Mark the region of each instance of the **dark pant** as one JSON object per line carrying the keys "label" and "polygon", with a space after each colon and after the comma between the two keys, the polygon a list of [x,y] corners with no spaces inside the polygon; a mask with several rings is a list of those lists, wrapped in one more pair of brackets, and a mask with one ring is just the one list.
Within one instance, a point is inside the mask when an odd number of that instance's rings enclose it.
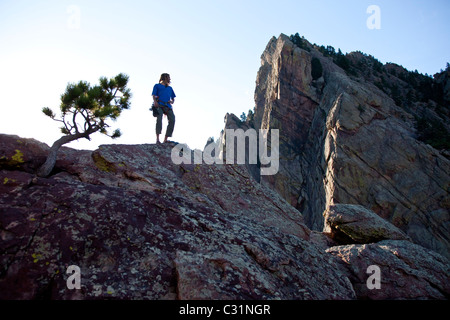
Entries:
{"label": "dark pant", "polygon": [[156,125],[156,134],[161,134],[162,130],[162,122],[163,114],[166,114],[168,119],[168,123],[165,136],[168,137],[172,137],[173,132],[175,123],[175,116],[172,109],[166,106],[159,105],[161,106],[157,108],[158,113]]}

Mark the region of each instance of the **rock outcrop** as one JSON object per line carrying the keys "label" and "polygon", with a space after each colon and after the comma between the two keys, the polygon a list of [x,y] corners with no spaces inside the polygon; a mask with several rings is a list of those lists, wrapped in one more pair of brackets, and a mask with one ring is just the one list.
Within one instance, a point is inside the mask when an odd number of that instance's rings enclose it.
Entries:
{"label": "rock outcrop", "polygon": [[[448,260],[433,252],[407,241],[393,240],[386,240],[378,243],[355,245],[334,246],[326,251],[342,259],[342,266],[347,269],[348,274],[357,295],[361,299],[381,300],[386,299],[449,299],[450,285],[448,278],[450,271]],[[370,289],[367,285],[369,263],[380,268],[380,289]]]}
{"label": "rock outcrop", "polygon": [[[406,242],[383,242],[366,245],[341,245],[339,237],[332,239],[325,233],[311,231],[305,225],[301,214],[267,186],[257,183],[249,174],[245,165],[174,164],[171,159],[173,144],[153,145],[105,145],[94,151],[85,151],[62,148],[54,170],[49,178],[40,178],[33,173],[45,159],[47,146],[34,140],[0,134],[0,151],[2,155],[0,174],[0,299],[346,299],[367,298],[371,299],[416,298],[444,299],[449,293],[449,266],[446,258]],[[382,274],[382,292],[373,293],[363,289],[366,279],[363,272],[371,264],[379,264]],[[69,266],[80,267],[80,289],[68,289]],[[396,292],[399,279],[402,289],[404,280],[409,287]],[[412,287],[420,284],[420,290],[413,295]],[[349,255],[356,265],[347,266]],[[400,249],[402,259],[394,259]],[[383,255],[390,256],[388,263]]]}
{"label": "rock outcrop", "polygon": [[[38,142],[13,136],[0,135],[0,146],[3,162],[0,173],[0,220],[1,244],[0,299],[93,299],[97,298],[148,299],[353,299],[355,295],[348,279],[337,266],[337,260],[309,241],[310,230],[305,226],[299,213],[274,192],[251,179],[244,167],[233,165],[174,165],[171,160],[171,145],[116,145],[102,146],[96,151],[78,151],[67,148],[62,148],[52,176],[41,179],[30,172],[38,168],[39,163],[33,159],[45,159],[45,147]],[[81,268],[82,286],[80,290],[69,290],[66,285],[67,277],[66,270],[71,264]]]}
{"label": "rock outcrop", "polygon": [[371,243],[389,239],[396,240],[411,240],[402,231],[391,224],[371,211],[359,205],[341,204],[331,205],[325,212],[325,225],[324,232],[329,233],[331,237],[341,243]]}
{"label": "rock outcrop", "polygon": [[[408,113],[408,107],[396,105],[394,100],[369,80],[381,78],[367,78],[347,75],[345,71],[335,64],[331,57],[326,57],[315,47],[303,38],[303,49],[297,46],[285,35],[270,40],[261,58],[262,62],[256,81],[254,116],[252,120],[256,129],[280,129],[280,166],[278,175],[262,177],[262,183],[271,187],[303,214],[306,223],[311,229],[321,231],[325,226],[323,212],[332,204],[357,204],[369,209],[404,232],[416,243],[449,257],[450,247],[450,160],[442,152],[418,140],[418,134],[415,128],[417,111]],[[313,60],[322,66],[318,78],[312,78]],[[413,105],[423,108],[423,102]],[[353,59],[358,59],[358,55],[349,55]]]}

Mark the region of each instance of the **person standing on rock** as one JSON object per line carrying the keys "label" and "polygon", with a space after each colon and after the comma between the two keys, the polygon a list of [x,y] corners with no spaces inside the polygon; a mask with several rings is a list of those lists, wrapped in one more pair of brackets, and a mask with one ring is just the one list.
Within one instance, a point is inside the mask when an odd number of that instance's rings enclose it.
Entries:
{"label": "person standing on rock", "polygon": [[164,113],[168,119],[168,123],[164,140],[164,143],[168,142],[168,138],[172,136],[174,128],[175,122],[175,117],[172,106],[175,100],[176,95],[175,95],[174,91],[170,85],[171,81],[170,75],[166,73],[162,73],[160,78],[159,83],[154,85],[152,93],[153,98],[154,102],[154,106],[157,111],[156,134],[156,143],[160,143],[160,136],[162,129],[162,120]]}

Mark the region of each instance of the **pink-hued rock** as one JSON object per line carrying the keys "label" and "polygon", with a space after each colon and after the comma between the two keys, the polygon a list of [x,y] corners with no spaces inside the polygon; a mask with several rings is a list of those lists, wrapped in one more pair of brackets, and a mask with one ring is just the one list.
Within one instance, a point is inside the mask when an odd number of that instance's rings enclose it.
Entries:
{"label": "pink-hued rock", "polygon": [[[396,299],[448,299],[450,295],[450,265],[446,258],[411,242],[402,240],[386,240],[378,243],[360,245],[356,244],[332,247],[326,251],[342,259],[341,264],[347,271],[356,293],[359,299],[371,299],[375,300]],[[380,268],[380,288],[371,288],[367,284],[368,276],[375,274],[369,268],[372,264]]]}
{"label": "pink-hued rock", "polygon": [[[103,299],[107,298],[126,299],[226,298],[238,299],[351,299],[355,297],[351,284],[338,267],[337,260],[309,241],[310,230],[303,224],[301,214],[271,190],[259,184],[250,177],[243,166],[231,165],[215,165],[173,164],[170,157],[173,144],[160,145],[105,145],[94,151],[79,151],[66,148],[61,149],[55,169],[49,178],[40,178],[31,173],[8,166],[0,169],[0,248],[1,256],[0,299]],[[69,275],[65,273],[71,264],[81,268],[81,290],[68,290],[66,283]],[[14,150],[18,146],[5,140],[17,138],[4,135],[0,138]],[[31,161],[26,170],[31,171],[38,168],[41,163]],[[21,148],[24,155],[31,152],[26,148]]]}

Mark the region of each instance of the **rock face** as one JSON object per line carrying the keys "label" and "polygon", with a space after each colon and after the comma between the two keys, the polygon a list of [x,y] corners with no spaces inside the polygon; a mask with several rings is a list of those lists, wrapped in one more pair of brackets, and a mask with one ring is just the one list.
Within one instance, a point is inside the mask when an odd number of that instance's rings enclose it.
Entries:
{"label": "rock face", "polygon": [[[450,195],[450,161],[441,152],[418,140],[415,125],[415,114],[408,112],[408,108],[397,106],[394,100],[376,86],[360,77],[349,76],[328,57],[319,52],[316,47],[303,40],[309,50],[302,49],[293,44],[286,35],[270,40],[261,58],[262,64],[257,76],[255,93],[254,128],[279,129],[280,137],[280,167],[278,175],[262,177],[262,182],[275,190],[302,213],[309,228],[320,231],[325,227],[323,212],[332,204],[357,204],[369,209],[404,232],[416,243],[450,257]],[[322,67],[322,76],[314,80],[312,76],[312,59],[318,60]]]}
{"label": "rock face", "polygon": [[[0,202],[1,260],[0,299],[93,299],[97,298],[144,299],[226,299],[351,299],[355,297],[352,286],[337,264],[337,260],[309,241],[310,230],[304,225],[300,214],[274,192],[251,179],[244,167],[233,165],[174,165],[171,160],[171,145],[120,145],[102,146],[96,151],[77,151],[66,148],[61,150],[53,175],[48,178],[39,178],[29,172],[38,168],[38,163],[30,159],[45,159],[45,148],[38,142],[17,137],[1,135],[0,148],[5,161],[0,172]],[[66,270],[72,264],[81,268],[81,290],[68,290],[66,283],[68,276]],[[10,157],[17,154],[16,149],[23,156],[13,163]]]}
{"label": "rock face", "polygon": [[[449,299],[450,285],[447,278],[450,272],[448,260],[422,247],[407,241],[387,240],[372,244],[335,246],[326,251],[342,259],[342,264],[347,270],[350,279],[357,295],[361,299],[371,299],[375,300],[390,299]],[[380,267],[380,288],[370,290],[367,285],[368,277],[368,268],[371,264]]]}
{"label": "rock face", "polygon": [[[287,299],[424,298],[441,299],[449,296],[449,265],[446,258],[405,241],[392,243],[387,242],[365,245],[342,246],[339,236],[332,240],[326,233],[312,232],[306,227],[302,215],[275,192],[251,178],[245,165],[174,164],[171,159],[173,144],[155,145],[105,145],[94,151],[78,151],[67,148],[61,149],[55,169],[49,178],[39,178],[33,173],[45,159],[46,145],[30,139],[0,135],[0,150],[3,156],[0,174],[0,299]],[[364,289],[364,267],[378,263],[382,271],[384,293],[372,293]],[[68,289],[72,272],[67,273],[69,266],[79,266],[81,289]],[[403,291],[396,291],[398,280],[395,275],[406,271],[408,288]],[[396,228],[385,223],[386,229],[395,234]],[[415,296],[411,292],[415,284],[421,288]],[[394,259],[401,246],[402,260]],[[351,210],[338,210],[343,217]],[[356,263],[348,267],[348,256]],[[391,257],[387,264],[385,255]]]}

